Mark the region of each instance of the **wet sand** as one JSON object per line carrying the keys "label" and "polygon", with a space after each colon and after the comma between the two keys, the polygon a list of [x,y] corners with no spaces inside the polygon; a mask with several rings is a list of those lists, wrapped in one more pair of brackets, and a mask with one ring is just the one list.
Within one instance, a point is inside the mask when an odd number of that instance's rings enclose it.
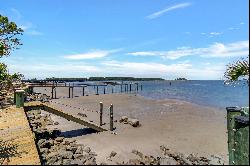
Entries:
{"label": "wet sand", "polygon": [[[226,112],[212,108],[206,107],[183,101],[175,100],[150,100],[134,94],[107,94],[105,95],[94,95],[71,98],[65,98],[53,99],[50,103],[56,107],[76,115],[80,112],[87,114],[87,119],[99,124],[99,102],[103,102],[104,106],[104,122],[108,124],[104,125],[108,130],[109,126],[108,108],[111,103],[114,105],[114,120],[118,120],[114,125],[115,129],[113,133],[109,131],[105,132],[96,133],[89,129],[73,122],[68,121],[58,116],[52,115],[52,120],[59,122],[59,125],[51,126],[61,129],[65,137],[76,140],[80,143],[86,144],[97,153],[97,163],[105,162],[111,151],[117,152],[116,161],[126,161],[132,157],[131,150],[136,149],[148,155],[157,156],[161,154],[160,145],[164,145],[174,151],[186,154],[194,153],[204,157],[208,156],[215,155],[223,158],[227,164],[227,145],[226,122]],[[127,124],[119,123],[120,118],[124,115],[133,118],[137,118],[142,126],[135,128]],[[58,94],[67,96],[67,90],[58,91]],[[34,91],[45,93],[44,89],[37,89]]]}

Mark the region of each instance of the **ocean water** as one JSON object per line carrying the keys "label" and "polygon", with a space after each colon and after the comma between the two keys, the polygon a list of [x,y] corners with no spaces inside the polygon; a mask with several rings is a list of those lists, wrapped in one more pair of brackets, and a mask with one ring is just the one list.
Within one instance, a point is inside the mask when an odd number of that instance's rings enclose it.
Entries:
{"label": "ocean water", "polygon": [[[226,107],[235,106],[243,107],[244,106],[249,106],[249,87],[246,82],[239,82],[238,84],[230,85],[225,85],[223,80],[205,80],[207,81],[199,80],[190,80],[186,81],[142,81],[138,83],[142,86],[142,92],[140,85],[139,88],[138,94],[146,98],[159,100],[160,99],[177,99],[195,103],[200,105],[209,106],[225,110]],[[105,93],[111,93],[113,88],[113,93],[120,93],[121,89],[119,85],[117,86],[112,86],[110,85],[105,88]],[[86,94],[92,95],[96,93],[97,89],[96,87],[90,87],[85,88]],[[104,93],[103,87],[99,87],[98,92],[100,95]],[[136,86],[132,84],[132,90],[136,91]],[[124,94],[125,87],[123,85],[122,90]],[[75,83],[78,84],[83,84],[81,83]]]}
{"label": "ocean water", "polygon": [[177,99],[187,101],[201,105],[215,107],[220,109],[224,109],[230,106],[238,106],[240,107],[245,106],[249,106],[249,87],[246,83],[242,81],[237,84],[233,85],[225,85],[222,80],[205,81],[197,80],[192,80],[188,81],[171,81],[171,86],[169,81],[160,81],[142,82],[143,90],[138,93],[146,98],[157,99]]}

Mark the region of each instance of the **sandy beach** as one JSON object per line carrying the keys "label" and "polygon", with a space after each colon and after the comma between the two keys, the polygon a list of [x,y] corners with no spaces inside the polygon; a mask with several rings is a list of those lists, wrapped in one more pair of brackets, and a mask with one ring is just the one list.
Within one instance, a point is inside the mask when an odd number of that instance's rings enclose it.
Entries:
{"label": "sandy beach", "polygon": [[[226,122],[226,112],[214,108],[206,107],[183,101],[175,100],[149,100],[135,94],[107,94],[105,95],[93,95],[70,98],[51,99],[50,103],[54,106],[79,117],[79,112],[87,115],[86,119],[99,124],[99,102],[103,102],[104,106],[104,126],[109,130],[109,117],[108,106],[112,103],[114,107],[114,120],[118,120],[114,124],[115,129],[113,132],[109,131],[97,133],[81,125],[66,120],[55,115],[51,115],[53,121],[60,123],[57,125],[52,125],[49,127],[60,129],[65,137],[87,145],[97,153],[97,163],[107,162],[107,158],[112,151],[118,152],[112,162],[126,161],[132,157],[131,151],[135,149],[145,154],[155,156],[161,155],[160,146],[163,145],[174,151],[186,154],[194,153],[206,157],[213,155],[220,157],[227,163],[227,145]],[[139,120],[141,125],[140,127],[133,127],[128,124],[119,123],[120,116],[127,116],[131,118],[135,118]],[[36,88],[35,92],[48,93],[51,90],[44,91],[44,88]],[[67,96],[67,90],[58,91],[59,96]]]}

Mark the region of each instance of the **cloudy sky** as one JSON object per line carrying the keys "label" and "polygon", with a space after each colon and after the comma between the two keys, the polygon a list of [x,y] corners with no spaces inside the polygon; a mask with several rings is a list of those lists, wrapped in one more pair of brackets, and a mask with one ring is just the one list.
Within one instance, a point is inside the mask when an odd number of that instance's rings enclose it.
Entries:
{"label": "cloudy sky", "polygon": [[156,77],[161,77],[165,79],[173,79],[177,77],[185,77],[189,79],[222,79],[227,64],[248,55],[249,49],[249,0],[243,0],[121,0],[66,0],[22,0],[0,0],[0,14],[8,16],[10,20],[15,22],[25,31],[22,37],[23,46],[18,50],[14,51],[10,57],[0,59],[9,65],[10,72],[22,72],[26,78],[67,77],[113,76]]}

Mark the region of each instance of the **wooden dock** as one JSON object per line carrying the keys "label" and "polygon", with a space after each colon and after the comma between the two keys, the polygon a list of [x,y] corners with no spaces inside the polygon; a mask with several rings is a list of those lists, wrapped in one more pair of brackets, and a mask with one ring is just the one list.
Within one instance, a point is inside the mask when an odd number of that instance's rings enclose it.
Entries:
{"label": "wooden dock", "polygon": [[25,103],[24,109],[27,111],[29,110],[36,109],[43,109],[43,110],[56,115],[64,118],[68,120],[85,126],[100,132],[105,131],[107,131],[108,130],[104,128],[87,120],[87,119],[80,118],[65,112],[54,107],[48,104],[39,102],[28,102],[30,103]]}
{"label": "wooden dock", "polygon": [[0,161],[0,165],[41,165],[38,153],[35,142],[35,136],[31,130],[23,108],[15,108],[15,106],[13,106],[6,109],[0,110]]}

